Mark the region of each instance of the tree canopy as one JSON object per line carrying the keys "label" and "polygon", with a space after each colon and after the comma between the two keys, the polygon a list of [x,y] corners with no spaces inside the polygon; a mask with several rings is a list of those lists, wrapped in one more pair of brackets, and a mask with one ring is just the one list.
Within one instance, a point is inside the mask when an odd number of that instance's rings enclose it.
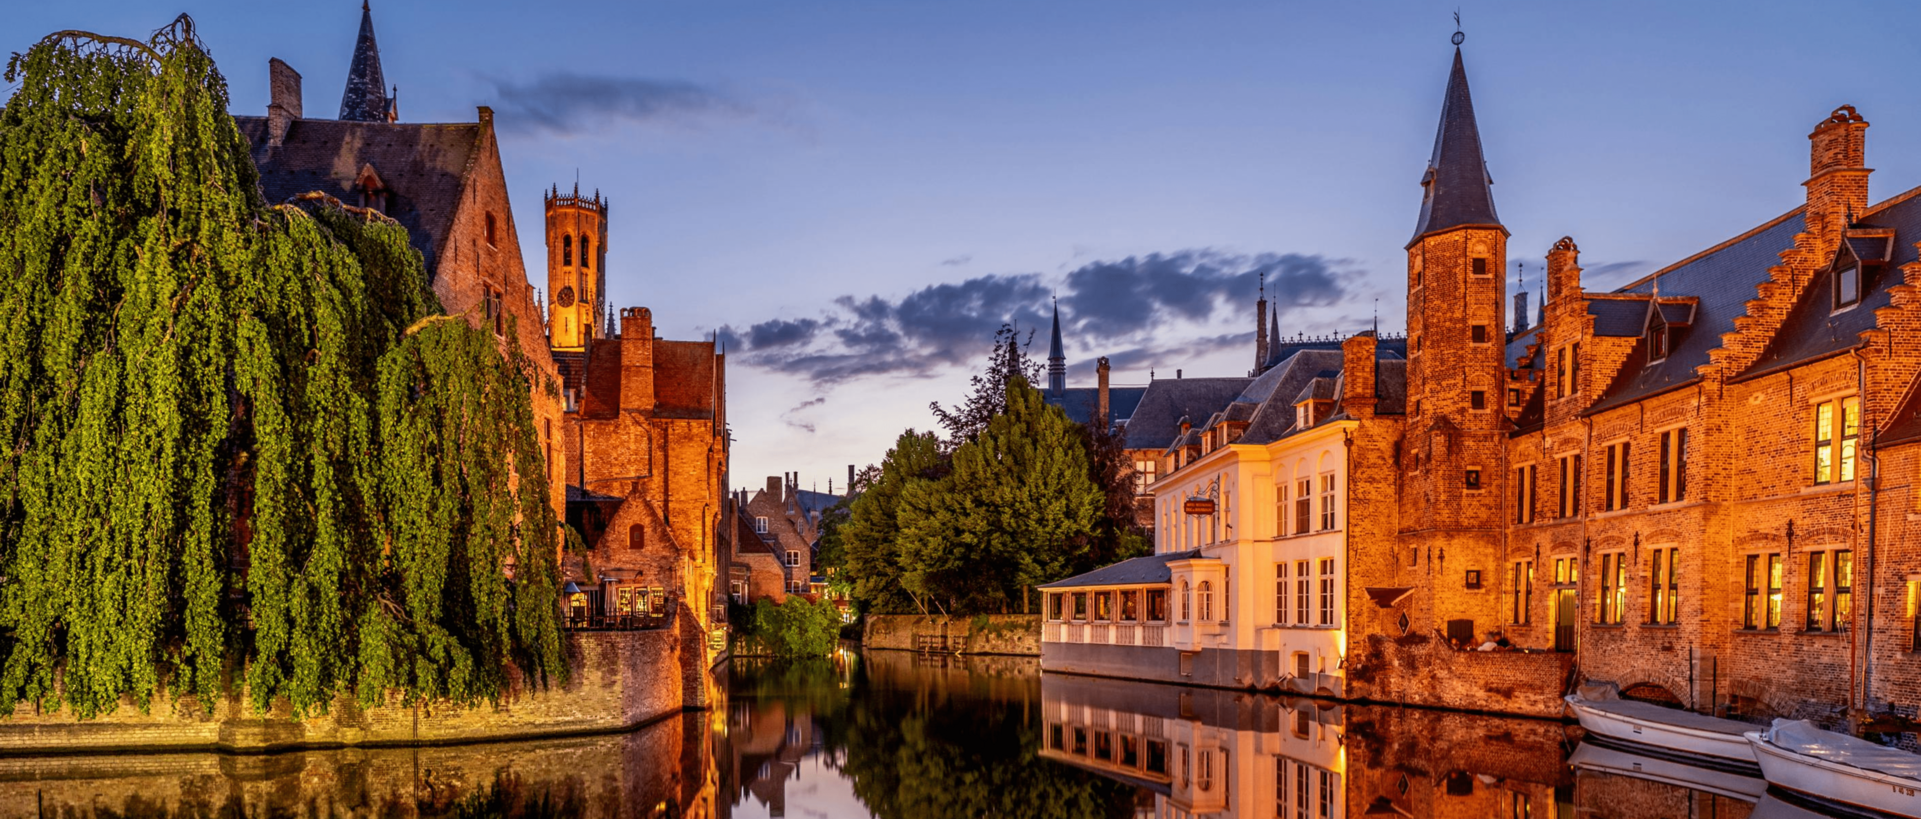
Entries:
{"label": "tree canopy", "polygon": [[228,112],[226,84],[184,15],[145,42],[69,31],[50,36],[8,62],[5,78],[18,86],[0,114],[0,371],[0,712],[23,699],[94,715],[130,695],[144,703],[160,686],[211,697],[237,672],[257,708],[283,696],[301,713],[348,693],[372,702],[392,687],[413,696],[471,701],[500,693],[511,661],[536,677],[564,672],[556,621],[555,527],[530,402],[538,370],[462,317],[445,317],[404,228],[379,214],[320,199],[271,205],[263,201],[246,142]]}

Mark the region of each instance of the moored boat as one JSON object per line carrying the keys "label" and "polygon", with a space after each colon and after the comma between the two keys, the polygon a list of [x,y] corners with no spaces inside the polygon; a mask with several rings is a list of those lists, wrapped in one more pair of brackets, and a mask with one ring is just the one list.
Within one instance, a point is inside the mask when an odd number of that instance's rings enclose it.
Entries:
{"label": "moored boat", "polygon": [[1767,731],[1746,733],[1768,784],[1824,802],[1898,816],[1921,818],[1921,756],[1847,735],[1823,730],[1804,720],[1776,720]]}
{"label": "moored boat", "polygon": [[1749,774],[1758,773],[1754,750],[1742,734],[1755,729],[1755,725],[1637,701],[1613,698],[1611,689],[1597,686],[1583,686],[1581,690],[1564,697],[1583,728],[1596,740],[1627,744],[1634,752],[1681,759],[1692,764]]}
{"label": "moored boat", "polygon": [[1676,760],[1645,756],[1624,750],[1583,742],[1575,750],[1567,762],[1576,769],[1589,770],[1683,787],[1749,802],[1758,802],[1767,791],[1767,783],[1759,777],[1706,768]]}

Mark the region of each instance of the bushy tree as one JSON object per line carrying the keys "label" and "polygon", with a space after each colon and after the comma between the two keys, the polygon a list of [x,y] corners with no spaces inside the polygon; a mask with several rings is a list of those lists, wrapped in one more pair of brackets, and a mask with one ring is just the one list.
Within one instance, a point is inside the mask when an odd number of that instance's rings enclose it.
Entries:
{"label": "bushy tree", "polygon": [[842,556],[842,573],[846,576],[852,598],[863,611],[886,613],[920,611],[923,607],[908,594],[901,581],[904,570],[899,544],[901,495],[912,485],[938,480],[948,469],[937,435],[909,430],[903,433],[886,456],[878,472],[853,502],[847,522],[835,528]]}
{"label": "bushy tree", "polygon": [[[234,670],[258,708],[281,696],[303,713],[346,693],[371,701],[389,688],[465,702],[498,694],[510,660],[536,676],[564,671],[556,620],[555,528],[529,401],[537,370],[462,318],[444,316],[405,229],[381,215],[320,200],[268,206],[228,104],[226,85],[184,16],[146,42],[74,32],[54,34],[9,61],[5,78],[18,86],[0,114],[0,441],[0,713],[23,699],[53,707],[62,699],[84,716],[115,707],[124,694],[144,703],[160,685],[212,698]],[[517,563],[517,584],[503,577],[507,560]]]}
{"label": "bushy tree", "polygon": [[763,599],[754,605],[745,623],[736,623],[738,637],[759,641],[773,655],[781,657],[825,657],[831,653],[837,643],[841,624],[838,609],[830,601],[822,600],[817,602],[800,595],[790,595],[783,603]]}
{"label": "bushy tree", "polygon": [[1005,383],[1004,411],[993,417],[976,438],[953,451],[951,473],[941,480],[910,483],[903,488],[898,515],[903,586],[911,593],[933,599],[948,613],[1027,611],[1027,588],[1062,577],[1081,567],[1103,509],[1104,495],[1092,480],[1082,431],[1059,408],[1047,405],[1022,375],[1015,374]]}
{"label": "bushy tree", "polygon": [[1003,324],[997,331],[988,363],[984,369],[970,378],[970,393],[962,403],[950,409],[933,402],[929,408],[948,435],[944,442],[948,451],[977,438],[994,418],[1007,412],[1008,385],[1017,378],[1031,385],[1037,382],[1041,373],[1040,363],[1026,355],[1026,348],[1034,336],[1031,330],[1024,340],[1011,324]]}

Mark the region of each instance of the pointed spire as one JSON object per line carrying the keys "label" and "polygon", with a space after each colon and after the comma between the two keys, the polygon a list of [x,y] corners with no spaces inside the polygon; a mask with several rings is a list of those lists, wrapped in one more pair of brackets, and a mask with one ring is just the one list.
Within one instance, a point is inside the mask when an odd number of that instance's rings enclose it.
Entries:
{"label": "pointed spire", "polygon": [[1421,183],[1424,191],[1419,221],[1411,245],[1425,235],[1462,226],[1500,226],[1490,187],[1492,183],[1487,170],[1458,40],[1431,159]]}
{"label": "pointed spire", "polygon": [[1269,355],[1270,359],[1278,359],[1280,352],[1281,338],[1278,320],[1279,306],[1277,301],[1269,317],[1270,325],[1269,336],[1270,340]]}
{"label": "pointed spire", "polygon": [[1260,288],[1257,303],[1256,330],[1256,365],[1252,375],[1259,375],[1267,366],[1270,355],[1270,337],[1267,331],[1267,301],[1265,297],[1265,282],[1266,270],[1260,272]]}
{"label": "pointed spire", "polygon": [[1062,392],[1065,388],[1065,360],[1057,298],[1053,306],[1053,320],[1048,369],[1048,390],[1054,392]]}
{"label": "pointed spire", "polygon": [[338,118],[345,121],[388,122],[392,107],[388,98],[368,4],[363,0],[363,15]]}

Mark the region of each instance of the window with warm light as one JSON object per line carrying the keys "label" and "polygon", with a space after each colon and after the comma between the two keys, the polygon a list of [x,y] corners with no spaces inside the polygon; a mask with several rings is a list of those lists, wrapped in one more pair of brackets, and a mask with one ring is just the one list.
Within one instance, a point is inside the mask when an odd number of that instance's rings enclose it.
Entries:
{"label": "window with warm light", "polygon": [[1651,551],[1650,596],[1649,623],[1661,625],[1678,624],[1678,558],[1679,549],[1674,547],[1662,548],[1656,547]]}
{"label": "window with warm light", "polygon": [[1815,421],[1814,441],[1815,457],[1815,485],[1854,481],[1860,425],[1860,400],[1858,396],[1849,396],[1817,404],[1814,409]]}

